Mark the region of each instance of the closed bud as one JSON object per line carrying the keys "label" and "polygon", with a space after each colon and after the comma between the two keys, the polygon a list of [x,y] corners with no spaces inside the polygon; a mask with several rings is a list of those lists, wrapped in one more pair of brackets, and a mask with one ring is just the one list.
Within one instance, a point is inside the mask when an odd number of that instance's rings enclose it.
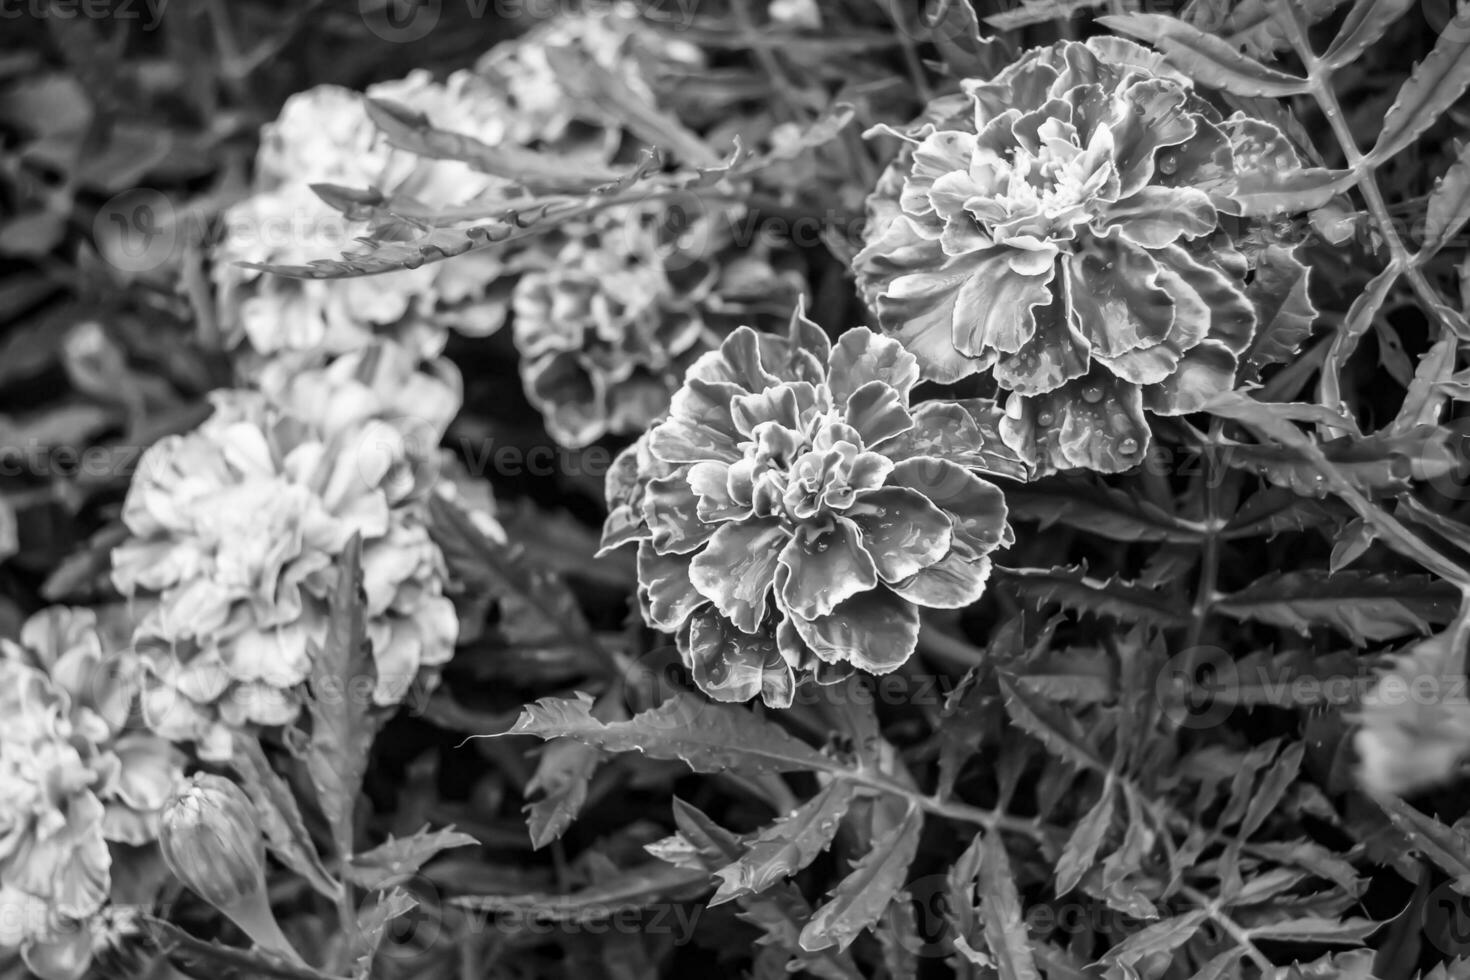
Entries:
{"label": "closed bud", "polygon": [[303,962],[281,931],[268,904],[265,877],[265,844],[250,798],[233,781],[212,774],[196,774],[185,788],[178,792],[165,807],[159,839],[164,862],[178,879],[233,921],[258,945],[281,954],[294,963]]}
{"label": "closed bud", "polygon": [[264,843],[251,801],[234,782],[216,775],[198,774],[166,805],[159,839],[164,860],[177,878],[207,901],[222,910],[254,892],[264,890]]}

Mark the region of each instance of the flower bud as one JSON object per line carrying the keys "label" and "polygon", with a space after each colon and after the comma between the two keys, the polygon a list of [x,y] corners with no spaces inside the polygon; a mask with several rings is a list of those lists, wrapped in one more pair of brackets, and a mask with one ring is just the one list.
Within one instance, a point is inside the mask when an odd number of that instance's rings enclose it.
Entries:
{"label": "flower bud", "polygon": [[251,801],[235,783],[218,775],[198,774],[167,805],[163,815],[160,842],[166,864],[181,881],[215,907],[223,909],[250,894],[264,889],[264,844]]}
{"label": "flower bud", "polygon": [[214,774],[196,774],[185,788],[178,792],[165,807],[159,839],[164,862],[176,877],[234,922],[258,945],[281,954],[297,964],[303,962],[279,928],[268,904],[265,877],[265,845],[250,798],[234,782]]}

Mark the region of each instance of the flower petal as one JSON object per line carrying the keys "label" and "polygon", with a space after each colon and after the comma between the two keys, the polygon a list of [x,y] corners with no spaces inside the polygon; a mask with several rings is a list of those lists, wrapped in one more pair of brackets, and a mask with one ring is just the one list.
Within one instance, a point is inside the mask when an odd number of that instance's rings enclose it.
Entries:
{"label": "flower petal", "polygon": [[883,586],[850,598],[827,615],[810,621],[796,616],[792,621],[804,644],[819,658],[830,663],[848,663],[874,674],[890,673],[908,660],[915,650],[919,628],[919,614],[914,605]]}
{"label": "flower petal", "polygon": [[704,461],[691,466],[688,475],[689,487],[698,498],[696,512],[699,519],[707,524],[746,518],[751,512],[748,496],[744,503],[735,500],[731,494],[731,465],[717,461]]}
{"label": "flower petal", "polygon": [[1144,405],[1150,411],[1160,415],[1175,416],[1199,411],[1216,396],[1233,388],[1237,363],[1235,355],[1224,345],[1212,340],[1206,340],[1184,354],[1174,373],[1159,383],[1143,388]]}
{"label": "flower petal", "polygon": [[1086,373],[1090,363],[1090,346],[1087,339],[1078,331],[1074,316],[1067,308],[1062,291],[1058,290],[1051,303],[1035,312],[1037,328],[1033,336],[1015,354],[1001,354],[995,365],[994,376],[999,385],[1026,395],[1039,394],[1055,389],[1070,380]]}
{"label": "flower petal", "polygon": [[864,548],[872,558],[882,580],[891,583],[908,577],[940,560],[950,550],[952,524],[949,517],[919,492],[901,487],[887,487],[863,493],[845,513],[862,531]]}
{"label": "flower petal", "polygon": [[895,340],[874,333],[865,326],[844,332],[833,347],[828,358],[829,374],[828,381],[834,404],[841,405],[860,387],[875,380],[885,382],[905,399],[920,379],[919,366],[914,356]]}
{"label": "flower petal", "polygon": [[1049,394],[1030,399],[1012,395],[1002,425],[1002,438],[1043,475],[1061,469],[1078,467],[1113,473],[1128,470],[1143,460],[1151,437],[1144,415],[1140,387],[1113,377],[1101,368]]}
{"label": "flower petal", "polygon": [[1078,328],[1092,345],[1095,357],[1115,357],[1125,352],[1160,343],[1174,324],[1174,303],[1170,295],[1159,283],[1159,266],[1150,253],[1115,236],[1104,238],[1090,238],[1066,264],[1070,277],[1069,299],[1078,318]]}
{"label": "flower petal", "polygon": [[763,368],[760,354],[761,338],[752,328],[743,326],[731,332],[718,349],[702,355],[688,370],[687,377],[703,381],[736,385],[748,392],[759,391],[780,380]]}
{"label": "flower petal", "polygon": [[695,556],[690,564],[688,575],[695,589],[706,598],[737,628],[746,633],[755,633],[765,616],[767,596],[774,578],[777,560],[787,542],[788,532],[773,520],[723,524],[710,539],[705,549]]}
{"label": "flower petal", "polygon": [[907,580],[889,586],[895,593],[921,607],[945,609],[964,608],[979,600],[985,590],[992,566],[991,560],[986,556],[968,557],[954,550],[942,560],[918,572]]}
{"label": "flower petal", "polygon": [[676,471],[673,475],[649,481],[643,503],[643,518],[655,549],[661,554],[690,552],[709,539],[717,527],[699,520],[696,499],[689,489],[687,474]]}
{"label": "flower petal", "polygon": [[[691,667],[691,672],[698,687],[712,699],[724,702],[746,702],[769,687],[778,696],[783,686],[781,675],[789,675],[791,670],[779,653],[774,637],[768,632],[752,635],[740,631],[709,607],[694,614],[679,638],[682,653]],[[769,683],[766,679],[768,671],[776,674]],[[794,678],[789,685],[794,692]]]}
{"label": "flower petal", "polygon": [[707,601],[692,584],[689,559],[682,555],[660,555],[648,541],[639,544],[637,559],[637,570],[640,586],[640,600],[646,622],[652,627],[669,632],[678,630],[692,612]]}
{"label": "flower petal", "polygon": [[809,619],[828,614],[839,603],[854,595],[874,588],[878,581],[876,567],[872,558],[863,547],[860,528],[850,520],[838,517],[828,529],[801,526],[781,551],[775,582],[781,606],[785,611]]}
{"label": "flower petal", "polygon": [[1198,344],[1208,332],[1211,319],[1210,308],[1184,279],[1173,268],[1160,264],[1156,283],[1169,295],[1173,303],[1173,322],[1167,335],[1159,343],[1123,352],[1111,358],[1098,355],[1097,359],[1120,378],[1135,384],[1151,384],[1160,382],[1175,370],[1183,353]]}
{"label": "flower petal", "polygon": [[[1050,285],[1056,273],[1054,264],[1049,261],[1041,274],[1025,275],[1016,272],[1010,264],[1016,250],[1007,247],[993,249],[973,257],[978,264],[959,285],[954,311],[953,344],[958,351],[972,357],[979,357],[994,351],[1014,354],[1037,332],[1034,308],[1044,306],[1052,301]],[[890,293],[902,287],[903,279],[890,286]]]}
{"label": "flower petal", "polygon": [[1155,249],[1172,244],[1181,237],[1196,238],[1213,232],[1218,225],[1218,216],[1209,196],[1196,188],[1169,188],[1158,186],[1148,186],[1109,207],[1101,221],[1102,225],[1115,227],[1127,240],[1146,248]]}
{"label": "flower petal", "polygon": [[1007,542],[1009,537],[1005,499],[1000,489],[953,462],[929,458],[917,458],[898,464],[889,478],[889,486],[907,487],[919,493],[950,517],[955,540],[979,553],[984,554]]}
{"label": "flower petal", "polygon": [[862,385],[851,394],[847,401],[845,419],[863,438],[863,444],[871,446],[912,428],[913,420],[905,405],[906,399],[884,381],[874,380]]}

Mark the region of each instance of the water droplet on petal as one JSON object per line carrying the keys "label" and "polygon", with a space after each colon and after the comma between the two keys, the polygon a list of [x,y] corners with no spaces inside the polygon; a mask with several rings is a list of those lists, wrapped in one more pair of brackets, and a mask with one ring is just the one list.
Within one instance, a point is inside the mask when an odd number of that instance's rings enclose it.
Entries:
{"label": "water droplet on petal", "polygon": [[1166,154],[1159,159],[1159,169],[1163,174],[1168,175],[1175,173],[1178,168],[1178,161],[1176,156],[1172,154]]}
{"label": "water droplet on petal", "polygon": [[1049,411],[1041,411],[1037,417],[1037,423],[1043,427],[1050,426],[1054,423],[1055,417],[1053,413]]}
{"label": "water droplet on petal", "polygon": [[1081,392],[1082,398],[1089,403],[1096,403],[1102,400],[1103,396],[1103,391],[1100,385],[1087,385]]}
{"label": "water droplet on petal", "polygon": [[1131,437],[1125,437],[1118,445],[1119,452],[1124,455],[1131,455],[1137,452],[1139,447],[1137,440]]}

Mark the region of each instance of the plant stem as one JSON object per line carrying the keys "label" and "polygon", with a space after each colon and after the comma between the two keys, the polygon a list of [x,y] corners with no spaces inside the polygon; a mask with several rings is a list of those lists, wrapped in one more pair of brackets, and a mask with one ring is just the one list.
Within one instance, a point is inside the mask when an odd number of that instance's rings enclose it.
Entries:
{"label": "plant stem", "polygon": [[1276,971],[1274,964],[1260,951],[1246,931],[1224,912],[1218,899],[1212,899],[1200,892],[1188,886],[1182,886],[1181,895],[1199,906],[1241,947],[1260,970],[1263,977],[1273,976]]}

